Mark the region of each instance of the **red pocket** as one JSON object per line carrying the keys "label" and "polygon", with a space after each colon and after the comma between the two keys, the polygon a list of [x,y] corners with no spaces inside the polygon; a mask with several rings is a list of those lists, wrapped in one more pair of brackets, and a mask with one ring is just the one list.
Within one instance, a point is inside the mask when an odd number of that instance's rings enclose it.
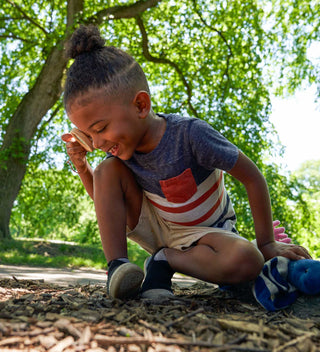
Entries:
{"label": "red pocket", "polygon": [[177,176],[167,180],[160,180],[160,185],[163,192],[166,198],[169,202],[178,203],[183,203],[190,199],[197,191],[197,186],[191,170],[192,169],[188,168],[181,174]]}

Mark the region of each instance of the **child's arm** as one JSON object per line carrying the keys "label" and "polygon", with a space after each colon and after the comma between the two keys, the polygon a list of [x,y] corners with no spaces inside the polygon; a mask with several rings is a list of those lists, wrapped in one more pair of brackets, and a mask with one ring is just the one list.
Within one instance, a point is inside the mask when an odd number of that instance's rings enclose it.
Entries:
{"label": "child's arm", "polygon": [[62,140],[66,142],[67,152],[80,177],[83,184],[89,196],[93,199],[93,171],[86,158],[87,151],[78,143],[70,133],[62,135]]}
{"label": "child's arm", "polygon": [[235,165],[228,173],[240,181],[245,186],[247,193],[252,214],[254,222],[257,245],[264,256],[266,260],[276,256],[283,256],[293,260],[296,260],[304,258],[311,258],[305,248],[291,244],[284,244],[280,242],[276,242],[274,238],[274,234],[270,198],[266,180],[255,164],[247,157],[243,153],[239,151],[239,156]]}

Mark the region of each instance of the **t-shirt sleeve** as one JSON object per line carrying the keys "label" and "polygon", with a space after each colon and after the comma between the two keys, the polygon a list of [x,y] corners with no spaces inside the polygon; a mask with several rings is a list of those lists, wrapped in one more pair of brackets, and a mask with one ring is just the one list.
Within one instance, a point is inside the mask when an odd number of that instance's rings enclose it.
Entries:
{"label": "t-shirt sleeve", "polygon": [[193,154],[199,164],[208,169],[213,169],[217,168],[226,171],[232,170],[238,158],[239,152],[238,148],[206,122],[199,119],[195,119],[190,126],[189,134],[190,142]]}

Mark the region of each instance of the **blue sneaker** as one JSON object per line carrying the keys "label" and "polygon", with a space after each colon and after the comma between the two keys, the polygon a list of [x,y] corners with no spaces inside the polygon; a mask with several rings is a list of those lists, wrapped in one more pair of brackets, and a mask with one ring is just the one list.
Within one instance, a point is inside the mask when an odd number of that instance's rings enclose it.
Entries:
{"label": "blue sneaker", "polygon": [[142,286],[141,291],[141,297],[147,299],[156,300],[170,298],[174,297],[172,289],[172,284],[171,280],[175,271],[171,267],[167,261],[163,260],[154,260],[155,252],[151,257],[147,258],[144,264],[145,274],[145,279]]}
{"label": "blue sneaker", "polygon": [[120,260],[112,260],[109,266],[107,284],[107,291],[110,296],[114,298],[124,299],[128,298],[132,298],[138,295],[144,276],[144,272],[140,267],[135,264],[128,262],[124,262]]}

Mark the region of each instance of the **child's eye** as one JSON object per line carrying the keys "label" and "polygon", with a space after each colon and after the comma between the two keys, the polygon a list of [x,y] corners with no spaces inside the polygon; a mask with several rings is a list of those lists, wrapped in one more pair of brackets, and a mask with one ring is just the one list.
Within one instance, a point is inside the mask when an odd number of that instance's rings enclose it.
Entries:
{"label": "child's eye", "polygon": [[106,126],[103,127],[97,130],[97,133],[101,133],[102,132],[105,130]]}

